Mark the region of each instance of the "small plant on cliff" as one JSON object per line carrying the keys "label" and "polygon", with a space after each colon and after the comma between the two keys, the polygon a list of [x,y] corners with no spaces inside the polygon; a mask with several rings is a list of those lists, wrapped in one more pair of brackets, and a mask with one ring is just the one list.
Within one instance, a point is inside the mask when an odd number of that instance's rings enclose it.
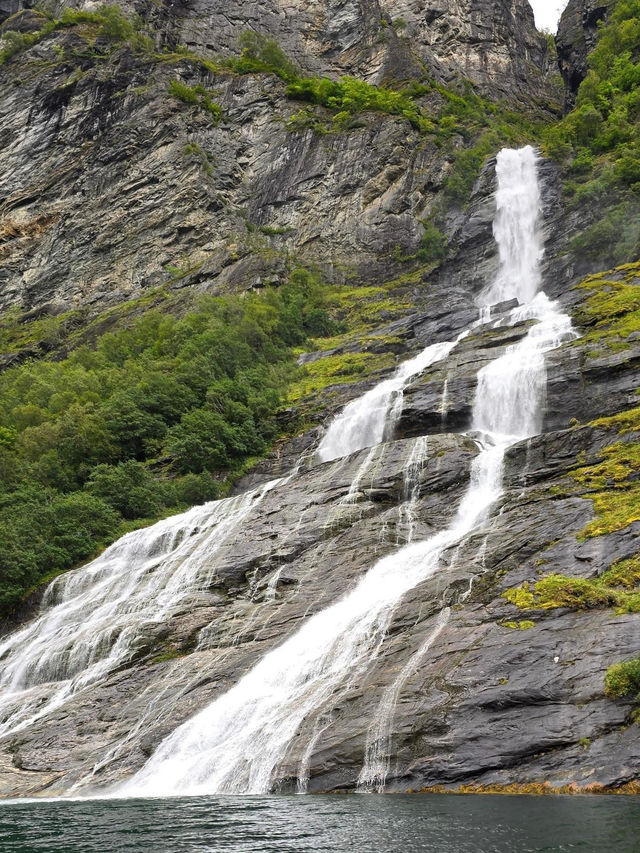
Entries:
{"label": "small plant on cliff", "polygon": [[287,87],[287,94],[290,98],[326,107],[334,111],[352,116],[365,111],[379,112],[399,116],[406,119],[416,128],[423,132],[434,131],[434,125],[424,114],[412,98],[404,93],[381,87],[372,85],[352,77],[344,77],[337,81],[318,77],[308,77],[292,80]]}
{"label": "small plant on cliff", "polygon": [[[84,28],[87,39],[92,42],[97,36],[114,47],[127,43],[134,52],[150,53],[154,47],[153,39],[142,30],[142,20],[138,15],[126,16],[117,5],[102,5],[92,11],[66,7],[58,20],[48,13],[39,12],[43,23],[41,29],[33,33],[21,33],[9,30],[3,34],[1,39],[0,66],[20,52],[41,41],[46,37],[57,30],[74,27]],[[111,50],[107,46],[107,53]]]}
{"label": "small plant on cliff", "polygon": [[640,656],[634,658],[611,665],[607,670],[605,678],[605,694],[611,698],[621,698],[632,695],[640,702]]}
{"label": "small plant on cliff", "polygon": [[190,86],[176,79],[172,79],[169,84],[169,92],[178,100],[189,105],[193,105],[206,112],[210,117],[213,123],[217,124],[222,116],[222,107],[212,99],[210,92],[201,85]]}
{"label": "small plant on cliff", "polygon": [[619,613],[632,612],[640,612],[640,556],[616,562],[606,571],[594,578],[579,578],[558,574],[551,574],[545,576],[532,585],[526,582],[520,586],[509,589],[503,593],[503,597],[521,610],[540,610],[566,607],[571,609],[582,610],[605,607],[616,608]]}
{"label": "small plant on cliff", "polygon": [[275,40],[254,31],[246,31],[239,37],[240,57],[224,59],[224,64],[239,74],[264,73],[274,73],[287,82],[299,79],[299,69],[291,62]]}

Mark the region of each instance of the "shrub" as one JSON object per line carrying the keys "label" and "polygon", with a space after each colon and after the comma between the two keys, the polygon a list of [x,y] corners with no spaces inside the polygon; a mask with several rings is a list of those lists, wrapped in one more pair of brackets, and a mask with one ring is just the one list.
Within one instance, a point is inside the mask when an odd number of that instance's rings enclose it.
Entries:
{"label": "shrub", "polygon": [[100,498],[120,514],[123,518],[131,520],[138,518],[150,517],[156,515],[164,504],[161,484],[153,478],[144,465],[132,459],[114,466],[102,464],[93,469],[85,486],[85,491]]}
{"label": "shrub", "polygon": [[239,43],[242,50],[240,58],[228,60],[227,64],[239,73],[271,72],[276,74],[286,81],[297,79],[298,69],[286,56],[277,43],[273,39],[252,31],[246,31],[240,35]]}
{"label": "shrub", "polygon": [[403,93],[372,85],[352,77],[344,77],[337,81],[318,77],[294,78],[287,87],[287,94],[290,98],[326,107],[334,111],[339,115],[351,116],[366,111],[375,111],[399,116],[410,122],[414,127],[422,132],[427,132],[434,129],[433,123],[429,121],[412,98]]}
{"label": "shrub", "polygon": [[2,34],[1,39],[2,49],[0,49],[0,66],[16,55],[24,49],[32,45],[38,40],[36,34],[30,33],[21,33],[13,31],[8,31]]}
{"label": "shrub", "polygon": [[425,262],[432,262],[444,258],[446,254],[447,241],[445,236],[431,220],[424,223],[424,231],[417,254],[417,258]]}
{"label": "shrub", "polygon": [[85,24],[95,29],[100,37],[114,45],[118,45],[126,42],[133,50],[150,52],[154,46],[152,39],[141,31],[142,21],[138,15],[127,17],[117,5],[102,5],[92,11],[65,7],[59,20],[42,13],[43,27],[35,33],[19,33],[11,31],[2,34],[2,48],[0,52],[0,66],[21,51],[40,41],[46,36],[58,29]]}
{"label": "shrub", "polygon": [[640,698],[640,655],[638,657],[611,665],[607,670],[605,678],[605,694],[611,698],[622,698],[633,694],[636,699]]}
{"label": "shrub", "polygon": [[220,484],[215,480],[211,476],[208,472],[199,474],[190,473],[180,478],[176,482],[176,495],[179,502],[188,506],[192,506],[202,504],[206,502],[218,499],[221,493]]}
{"label": "shrub", "polygon": [[187,104],[196,106],[200,109],[208,113],[214,124],[218,123],[222,116],[222,109],[218,103],[213,100],[210,92],[205,89],[202,85],[190,86],[176,79],[172,79],[169,84],[169,92],[177,99]]}

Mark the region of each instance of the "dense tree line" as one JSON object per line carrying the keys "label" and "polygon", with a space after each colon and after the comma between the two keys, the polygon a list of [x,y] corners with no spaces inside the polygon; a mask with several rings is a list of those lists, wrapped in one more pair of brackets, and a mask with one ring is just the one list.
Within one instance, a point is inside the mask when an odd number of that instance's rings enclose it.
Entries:
{"label": "dense tree line", "polygon": [[0,375],[0,611],[7,611],[44,578],[91,557],[99,548],[132,526],[220,495],[225,477],[242,469],[249,458],[263,454],[277,433],[275,414],[289,381],[296,371],[290,347],[304,343],[308,335],[332,334],[337,330],[326,309],[322,287],[308,271],[296,270],[285,285],[242,296],[202,297],[193,310],[181,317],[151,311],[129,327],[101,336],[94,347],[82,346],[60,361],[36,360],[14,367]]}

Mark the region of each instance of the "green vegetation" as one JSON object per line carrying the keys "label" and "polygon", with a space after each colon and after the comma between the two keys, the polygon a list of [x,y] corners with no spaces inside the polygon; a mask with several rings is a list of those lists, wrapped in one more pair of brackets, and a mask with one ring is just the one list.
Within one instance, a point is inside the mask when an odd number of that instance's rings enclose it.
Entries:
{"label": "green vegetation", "polygon": [[446,203],[460,205],[467,202],[482,166],[488,157],[505,145],[518,145],[527,143],[539,135],[542,121],[531,115],[517,113],[478,96],[468,83],[462,94],[455,93],[442,86],[433,87],[443,101],[437,115],[437,129],[435,139],[439,146],[448,146],[454,140],[463,140],[465,145],[456,147],[453,152],[453,167],[445,182],[444,193]]}
{"label": "green vegetation", "polygon": [[201,85],[189,86],[176,79],[171,79],[169,86],[169,92],[177,99],[187,104],[193,105],[209,114],[213,123],[217,124],[222,116],[222,110],[219,104],[214,101],[211,96],[213,94]]}
{"label": "green vegetation", "polygon": [[595,204],[607,209],[606,213],[574,240],[573,248],[592,257],[603,258],[603,264],[613,264],[637,258],[640,251],[640,0],[618,0],[600,31],[597,44],[588,59],[589,71],[578,92],[575,109],[561,122],[548,129],[545,134],[545,149],[550,155],[567,164],[571,179],[567,189],[574,194],[576,203]]}
{"label": "green vegetation", "polygon": [[[570,476],[582,493],[593,501],[596,518],[587,525],[579,537],[584,538],[600,535],[623,529],[640,518],[640,408],[635,407],[611,417],[596,419],[591,425],[617,433],[617,439],[600,451],[597,458],[586,465],[584,459],[570,472]],[[587,298],[576,311],[576,318],[583,332],[580,342],[581,347],[588,346],[588,355],[598,356],[607,351],[622,351],[629,348],[634,335],[640,333],[640,263],[635,262],[589,277],[579,284],[579,288],[588,291]]]}
{"label": "green vegetation", "polygon": [[614,564],[600,576],[593,578],[578,578],[557,574],[548,574],[532,585],[526,582],[520,586],[505,591],[502,596],[521,610],[541,610],[559,608],[569,608],[579,610],[598,608],[615,608],[618,613],[640,612],[640,555]]}
{"label": "green vegetation", "polygon": [[629,335],[635,332],[640,332],[640,263],[636,262],[621,266],[607,273],[600,273],[589,277],[579,284],[578,288],[589,292],[587,299],[575,312],[575,318],[583,330],[581,341],[605,346],[613,351],[629,348]]}
{"label": "green vegetation", "polygon": [[611,698],[621,698],[633,695],[636,700],[640,702],[640,656],[611,665],[607,670],[605,678],[605,694]]}
{"label": "green vegetation", "polygon": [[[310,342],[312,350],[324,350],[327,354],[306,365],[302,374],[289,387],[287,398],[290,403],[296,403],[329,387],[352,382],[393,365],[395,361],[393,351],[395,346],[403,343],[396,337],[379,335],[375,329],[391,317],[397,318],[414,307],[414,302],[410,292],[412,285],[417,281],[419,274],[411,273],[401,278],[379,285],[355,287],[333,286],[325,288],[328,313],[335,330],[331,337],[315,337]],[[347,351],[357,347],[358,352]],[[343,350],[335,354],[334,349]]]}
{"label": "green vegetation", "polygon": [[347,118],[366,111],[380,112],[399,116],[406,119],[414,127],[425,134],[435,129],[433,124],[422,112],[413,99],[406,94],[382,87],[375,86],[348,76],[336,81],[326,78],[312,77],[296,79],[287,86],[287,95],[293,99],[323,106],[336,112],[336,118]]}
{"label": "green vegetation", "polygon": [[394,362],[393,355],[389,353],[377,354],[363,352],[329,355],[321,358],[307,365],[304,376],[290,386],[288,396],[289,402],[295,402],[327,387],[356,381],[364,375],[392,366]]}
{"label": "green vegetation", "polygon": [[[9,30],[2,35],[2,49],[0,49],[0,66],[22,51],[41,40],[46,35],[54,30],[56,26],[49,22],[45,22],[42,29],[35,33],[22,33]],[[43,17],[43,22],[47,20]]]}
{"label": "green vegetation", "polygon": [[446,237],[442,232],[436,223],[432,219],[423,221],[424,230],[418,250],[415,254],[408,256],[397,256],[399,260],[418,260],[425,264],[433,263],[442,260],[446,255],[447,242]]}
{"label": "green vegetation", "polygon": [[[430,82],[412,83],[400,90],[370,84],[352,77],[346,77],[335,80],[316,76],[304,77],[273,40],[249,31],[240,38],[241,56],[224,60],[223,65],[237,73],[274,73],[287,83],[286,94],[292,99],[323,107],[333,113],[332,123],[328,126],[311,108],[303,109],[289,119],[288,128],[293,131],[312,129],[320,134],[363,126],[356,118],[367,112],[377,112],[404,118],[423,135],[430,136],[441,146],[460,135],[467,143],[477,140],[471,149],[452,149],[453,169],[446,186],[446,199],[451,205],[466,202],[485,158],[505,144],[519,144],[533,139],[541,121],[515,112],[479,97],[467,82],[462,95]],[[427,114],[419,101],[426,95],[436,95],[442,105],[432,114]],[[407,26],[401,18],[391,23],[398,30]]]}
{"label": "green vegetation", "polygon": [[246,31],[240,36],[239,43],[242,52],[239,57],[226,58],[223,62],[224,66],[239,74],[264,73],[275,73],[287,83],[298,79],[300,75],[299,69],[286,56],[275,40],[253,31]]}
{"label": "green vegetation", "polygon": [[199,161],[202,168],[208,176],[212,176],[214,169],[214,160],[213,156],[206,152],[195,142],[190,142],[185,145],[184,152],[186,156],[195,156]]}
{"label": "green vegetation", "polygon": [[383,87],[374,86],[351,77],[346,77],[337,81],[318,77],[303,77],[299,69],[287,57],[274,40],[250,31],[240,37],[241,57],[226,59],[224,64],[237,73],[275,73],[287,83],[286,94],[293,99],[327,107],[336,113],[338,118],[346,118],[365,111],[376,111],[405,117],[415,127],[425,132],[432,130],[433,126],[423,114],[412,98],[402,93]]}
{"label": "green vegetation", "polygon": [[504,621],[499,624],[503,627],[511,629],[520,630],[527,630],[535,627],[535,623],[531,620],[522,620],[518,621]]}
{"label": "green vegetation", "polygon": [[296,269],[285,285],[242,297],[204,297],[182,318],[151,310],[125,328],[99,335],[94,347],[82,346],[60,361],[30,361],[7,370],[0,379],[0,612],[6,612],[42,579],[89,558],[128,528],[223,494],[225,478],[242,471],[248,460],[263,454],[278,433],[275,415],[288,386],[298,375],[291,348],[305,343],[309,335],[333,334],[340,328],[328,314],[325,290],[314,274]]}
{"label": "green vegetation", "polygon": [[86,11],[67,7],[63,10],[60,18],[56,19],[42,11],[38,12],[42,19],[42,28],[34,33],[21,33],[9,30],[2,35],[2,48],[0,52],[0,66],[25,49],[39,42],[48,35],[59,29],[80,26],[84,26],[92,40],[100,38],[115,45],[127,43],[134,52],[151,52],[154,48],[154,43],[151,37],[143,31],[142,20],[138,15],[127,17],[117,5],[101,5],[94,11]]}
{"label": "green vegetation", "polygon": [[[604,534],[623,529],[633,522],[640,520],[640,485],[636,479],[637,475],[640,470],[640,441],[624,439],[613,443],[601,450],[601,460],[589,465],[581,466],[571,471],[570,475],[575,482],[588,490],[587,496],[593,501],[596,518],[588,524],[582,533],[581,539]],[[628,424],[632,413],[628,412],[624,422]],[[640,422],[635,428],[640,429]]]}

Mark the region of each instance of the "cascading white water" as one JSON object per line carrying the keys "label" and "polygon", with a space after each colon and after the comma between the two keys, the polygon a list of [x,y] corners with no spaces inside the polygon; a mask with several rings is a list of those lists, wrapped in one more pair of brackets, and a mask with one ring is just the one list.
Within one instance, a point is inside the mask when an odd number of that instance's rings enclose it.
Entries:
{"label": "cascading white water", "polygon": [[492,230],[499,250],[499,270],[497,276],[482,295],[481,304],[487,306],[515,297],[522,303],[530,302],[539,291],[541,283],[540,262],[543,252],[540,230],[540,188],[537,176],[537,153],[530,145],[520,149],[502,149],[497,156],[496,171],[497,186],[496,197],[496,214]]}
{"label": "cascading white water", "polygon": [[408,680],[416,673],[423,658],[445,628],[450,618],[450,607],[444,607],[436,617],[434,626],[415,654],[409,659],[396,678],[384,691],[372,723],[369,727],[366,738],[364,763],[358,779],[358,790],[362,792],[382,792],[390,769],[391,757],[391,745],[393,718],[401,691]]}
{"label": "cascading white water", "polygon": [[418,438],[415,442],[412,450],[407,459],[403,473],[403,499],[398,509],[398,517],[397,536],[404,536],[404,542],[409,543],[414,540],[415,516],[420,493],[420,472],[424,465],[428,454],[428,438],[424,436]]}
{"label": "cascading white water", "polygon": [[320,462],[330,461],[381,443],[387,434],[392,435],[394,426],[401,412],[402,392],[410,380],[435,363],[447,357],[459,341],[469,333],[465,331],[453,341],[444,342],[428,346],[413,358],[402,363],[390,378],[380,383],[363,395],[348,404],[330,425],[317,450],[317,457]]}
{"label": "cascading white water", "polygon": [[[522,304],[510,312],[509,324],[530,320],[538,321],[518,344],[507,348],[503,356],[490,363],[479,372],[473,411],[472,429],[483,448],[472,467],[472,486],[464,501],[486,500],[493,503],[501,490],[502,468],[505,452],[513,443],[540,432],[546,383],[544,354],[574,336],[569,317],[559,312],[556,305],[538,290],[541,280],[539,263],[543,253],[539,224],[540,199],[535,150],[529,146],[518,150],[504,149],[498,154],[496,169],[497,185],[494,233],[499,249],[500,267],[496,279],[480,295],[481,319],[488,319],[490,305],[515,297]],[[396,680],[384,693],[367,734],[364,764],[358,780],[360,790],[383,790],[390,765],[389,747],[394,714],[400,690],[444,625],[441,619],[450,612],[445,607],[436,626],[423,645],[405,666]]]}
{"label": "cascading white water", "polygon": [[144,637],[145,626],[163,621],[193,591],[209,587],[211,558],[236,527],[280,481],[275,480],[260,488],[237,497],[205,504],[141,530],[127,534],[86,567],[61,575],[46,589],[43,612],[38,618],[0,643],[0,736],[20,730],[59,707],[71,696],[99,680],[135,655]]}
{"label": "cascading white water", "polygon": [[[511,321],[537,320],[524,338],[479,372],[472,424],[482,448],[472,466],[470,485],[450,526],[423,542],[413,542],[377,562],[343,598],[306,621],[296,633],[268,654],[231,689],[169,735],[148,762],[118,793],[131,795],[266,791],[302,722],[327,704],[337,688],[344,690],[376,657],[396,605],[405,593],[439,569],[445,551],[460,542],[484,521],[501,492],[502,459],[508,446],[537,432],[545,385],[544,354],[572,334],[569,321],[542,293],[535,296],[540,280],[538,261],[542,254],[538,224],[539,197],[533,148],[501,152],[497,162],[498,185],[495,233],[500,252],[500,274],[481,297],[484,304],[516,296],[523,305],[511,312]],[[123,538],[94,562],[55,581],[47,591],[47,605],[39,618],[0,643],[0,734],[19,730],[63,704],[69,696],[96,682],[135,654],[146,624],[168,618],[175,606],[189,594],[210,584],[211,555],[278,481],[251,493],[200,507]],[[448,355],[458,341],[432,345],[400,367],[392,377],[346,407],[330,427],[317,453],[322,462],[379,444],[401,407],[402,391],[409,379]],[[424,439],[414,444],[414,460],[423,459]],[[376,762],[387,762],[383,747],[378,748]],[[407,493],[414,513],[418,495]],[[413,529],[411,514],[406,531],[410,539]],[[375,780],[375,767],[363,776]],[[363,475],[374,453],[360,467]]]}
{"label": "cascading white water", "polygon": [[[329,700],[336,687],[353,681],[378,652],[395,607],[404,594],[437,570],[444,551],[462,540],[484,520],[501,493],[502,465],[506,448],[536,432],[545,382],[544,354],[572,335],[570,320],[541,294],[535,298],[541,253],[536,206],[514,204],[512,189],[517,185],[529,199],[539,199],[533,148],[501,152],[498,161],[498,219],[506,224],[495,229],[501,255],[500,285],[488,291],[488,296],[516,297],[527,305],[512,312],[512,320],[533,319],[539,320],[522,340],[479,372],[472,425],[482,447],[472,466],[470,485],[450,526],[424,541],[410,544],[377,562],[348,595],[312,617],[279,647],[271,651],[231,689],[169,735],[146,764],[118,793],[129,795],[268,791],[274,771],[283,759],[303,720]],[[372,409],[390,409],[388,387],[373,390],[347,407],[324,438],[321,458],[330,459],[383,438],[377,417],[367,418]],[[366,442],[357,434],[357,424],[365,424]],[[363,775],[375,778],[376,768],[363,769]],[[514,263],[521,254],[527,263]],[[375,419],[376,431],[368,431]]]}

